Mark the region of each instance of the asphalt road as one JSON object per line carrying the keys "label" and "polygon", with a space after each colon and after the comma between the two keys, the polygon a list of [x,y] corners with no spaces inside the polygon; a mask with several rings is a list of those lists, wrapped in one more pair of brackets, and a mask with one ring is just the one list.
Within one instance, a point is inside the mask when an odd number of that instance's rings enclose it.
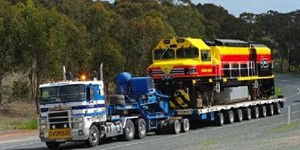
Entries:
{"label": "asphalt road", "polygon": [[[277,75],[276,83],[282,88],[283,93],[287,100],[286,104],[280,115],[275,115],[270,117],[250,120],[223,126],[222,127],[210,126],[204,126],[193,129],[187,133],[183,133],[176,135],[158,135],[150,134],[145,138],[141,140],[134,140],[129,142],[113,140],[105,142],[98,146],[93,148],[86,148],[83,143],[68,143],[61,145],[61,149],[73,149],[78,150],[83,149],[100,150],[98,149],[107,150],[115,149],[130,150],[199,150],[212,150],[216,149],[229,150],[241,150],[239,149],[248,150],[258,149],[261,150],[276,149],[280,150],[284,149],[288,150],[293,149],[297,150],[300,149],[300,79],[295,76],[285,75]],[[38,136],[30,137],[20,137],[16,139],[5,141],[0,141],[0,150],[47,150],[45,143],[41,143],[37,137]],[[290,106],[290,124],[288,124],[288,106]]]}

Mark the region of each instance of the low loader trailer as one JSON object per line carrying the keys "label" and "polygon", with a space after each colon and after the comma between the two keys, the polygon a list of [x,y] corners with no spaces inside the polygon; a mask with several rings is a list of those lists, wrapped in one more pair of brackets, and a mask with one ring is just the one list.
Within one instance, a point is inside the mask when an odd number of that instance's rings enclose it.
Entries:
{"label": "low loader trailer", "polygon": [[135,138],[140,139],[144,138],[148,132],[154,132],[157,134],[171,133],[176,134],[189,131],[190,127],[190,121],[208,121],[213,122],[219,125],[236,121],[248,120],[280,113],[280,108],[283,107],[285,99],[282,97],[275,99],[271,99],[240,102],[231,104],[217,105],[205,108],[181,109],[171,109],[169,105],[170,97],[161,93],[160,91],[156,90],[154,82],[151,77],[132,77],[131,74],[125,72],[117,75],[117,94],[106,97],[104,91],[104,85],[102,80],[80,81],[71,81],[53,82],[40,85],[40,107],[39,130],[39,136],[42,142],[45,142],[49,149],[55,149],[59,148],[60,144],[67,142],[85,141],[87,146],[93,147],[99,144],[101,140],[115,137],[119,139],[130,141]]}
{"label": "low loader trailer", "polygon": [[280,113],[280,109],[284,107],[284,105],[285,99],[281,96],[277,97],[279,98],[272,99],[260,100],[240,102],[236,103],[220,105],[215,105],[207,108],[197,109],[183,109],[173,110],[172,113],[173,116],[178,116],[182,117],[187,118],[190,120],[201,121],[205,121],[212,122],[216,125],[221,126],[225,123],[230,124],[234,122],[240,122],[244,120],[256,119],[260,117],[263,118],[269,116],[275,115]]}

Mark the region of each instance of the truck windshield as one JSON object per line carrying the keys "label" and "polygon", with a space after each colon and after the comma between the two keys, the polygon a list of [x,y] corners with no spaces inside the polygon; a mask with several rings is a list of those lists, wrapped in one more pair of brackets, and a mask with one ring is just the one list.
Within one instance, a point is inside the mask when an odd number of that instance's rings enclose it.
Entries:
{"label": "truck windshield", "polygon": [[40,98],[41,103],[54,102],[60,102],[73,101],[77,101],[84,100],[85,96],[84,87],[84,85],[65,85],[61,86],[58,86],[41,88],[41,100]]}

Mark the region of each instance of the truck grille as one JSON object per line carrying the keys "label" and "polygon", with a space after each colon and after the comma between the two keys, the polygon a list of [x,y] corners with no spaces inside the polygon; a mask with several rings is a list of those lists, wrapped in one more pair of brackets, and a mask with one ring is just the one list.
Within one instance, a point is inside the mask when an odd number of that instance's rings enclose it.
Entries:
{"label": "truck grille", "polygon": [[54,111],[52,112],[48,112],[48,119],[49,127],[50,129],[59,128],[70,128],[70,121],[69,117],[70,115],[70,111]]}

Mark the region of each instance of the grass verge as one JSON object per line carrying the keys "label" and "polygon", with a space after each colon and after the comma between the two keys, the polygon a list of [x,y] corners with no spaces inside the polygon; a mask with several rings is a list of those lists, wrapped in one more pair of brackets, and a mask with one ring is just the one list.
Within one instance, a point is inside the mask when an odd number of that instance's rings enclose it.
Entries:
{"label": "grass verge", "polygon": [[275,132],[280,132],[290,129],[294,128],[298,128],[300,125],[300,123],[298,122],[292,122],[289,124],[284,124],[273,127],[271,130]]}

